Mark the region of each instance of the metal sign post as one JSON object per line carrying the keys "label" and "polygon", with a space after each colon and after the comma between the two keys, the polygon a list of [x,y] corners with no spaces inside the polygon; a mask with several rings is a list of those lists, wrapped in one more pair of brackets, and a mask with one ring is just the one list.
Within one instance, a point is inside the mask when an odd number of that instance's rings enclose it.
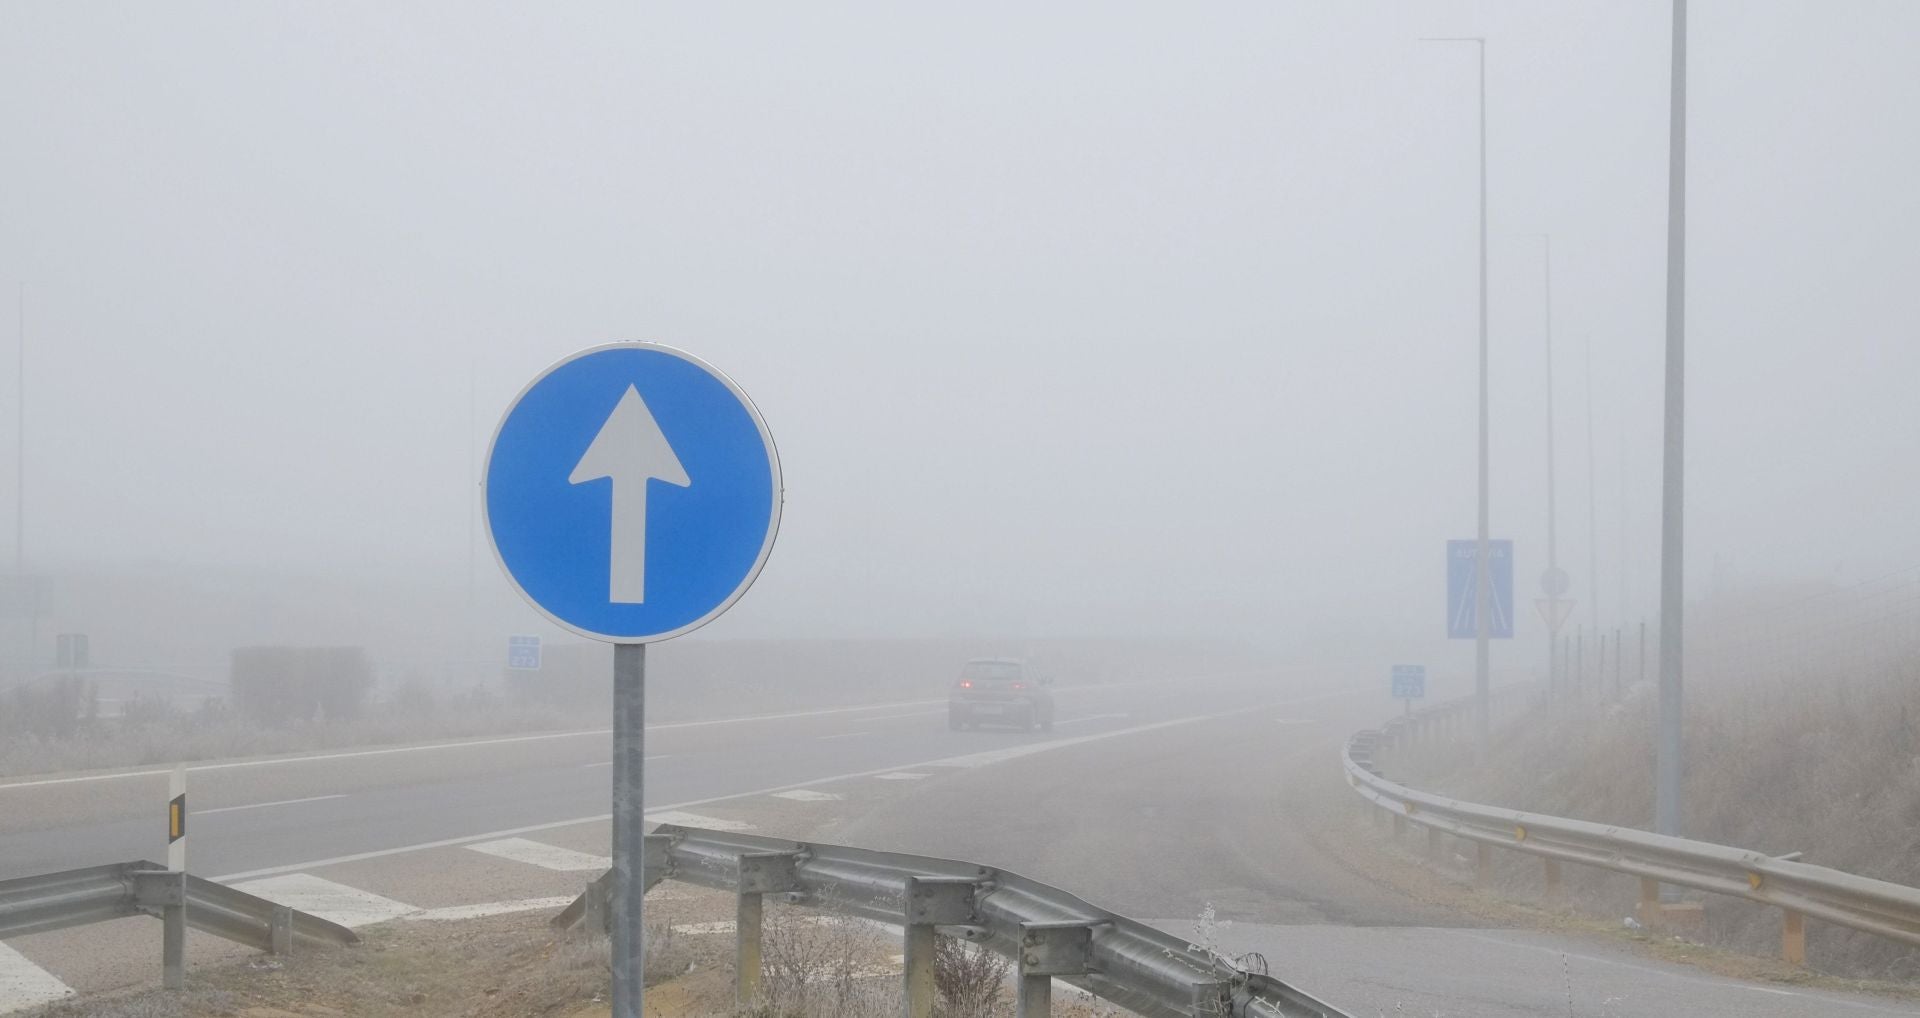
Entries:
{"label": "metal sign post", "polygon": [[[612,779],[611,997],[613,1018],[639,1018],[643,1009],[644,708],[646,644],[691,632],[726,611],[754,581],[772,549],[783,499],[778,457],[766,425],[745,393],[722,373],[689,354],[659,345],[627,343],[591,348],[557,362],[521,391],[500,421],[487,455],[482,507],[489,539],[510,584],[550,621],[584,636],[614,644],[614,709]],[[538,638],[511,638],[509,668],[538,669]]]}
{"label": "metal sign post", "polygon": [[613,894],[611,902],[612,1014],[619,1016],[642,1014],[644,933],[642,918],[645,883],[643,873],[644,841],[645,643],[621,643],[614,646],[614,689],[612,839]]}
{"label": "metal sign post", "polygon": [[1394,665],[1391,671],[1391,696],[1403,700],[1405,715],[1410,716],[1412,700],[1426,698],[1426,670],[1424,665]]}

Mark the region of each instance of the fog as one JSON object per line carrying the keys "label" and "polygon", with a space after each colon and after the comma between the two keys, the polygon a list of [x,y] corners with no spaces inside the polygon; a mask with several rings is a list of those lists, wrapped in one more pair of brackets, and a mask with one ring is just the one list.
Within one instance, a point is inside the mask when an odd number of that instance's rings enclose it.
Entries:
{"label": "fog", "polygon": [[[24,330],[24,567],[54,583],[35,654],[54,630],[89,630],[102,659],[208,667],[237,642],[339,642],[495,665],[506,632],[559,633],[511,594],[478,528],[478,468],[498,416],[521,386],[557,357],[598,342],[644,339],[684,347],[729,372],[756,400],[780,447],[787,499],[777,546],[754,591],[695,638],[1112,635],[1226,638],[1284,656],[1471,668],[1471,644],[1443,641],[1443,541],[1474,535],[1477,162],[1473,51],[1421,36],[1487,36],[1493,535],[1514,539],[1523,605],[1546,558],[1543,241],[1552,234],[1560,560],[1604,627],[1657,613],[1669,18],[1666,2],[1513,3],[790,5],[8,4],[0,14],[0,305]],[[1845,582],[1920,562],[1920,426],[1912,386],[1920,374],[1920,128],[1915,121],[1920,4],[1700,0],[1693,5],[1688,316],[1688,570],[1695,596],[1730,578]],[[12,329],[0,335],[0,547],[10,551],[15,521]],[[1519,642],[1496,652],[1498,669],[1535,668],[1542,626],[1524,607]],[[30,637],[18,619],[5,629],[16,662]]]}

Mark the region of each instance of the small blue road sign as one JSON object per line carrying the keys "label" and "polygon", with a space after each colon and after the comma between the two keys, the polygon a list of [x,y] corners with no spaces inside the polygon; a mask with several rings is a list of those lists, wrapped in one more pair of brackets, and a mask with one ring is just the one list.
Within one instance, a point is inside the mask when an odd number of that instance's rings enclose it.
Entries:
{"label": "small blue road sign", "polygon": [[[1449,540],[1447,549],[1448,637],[1458,639],[1473,639],[1477,637],[1476,600],[1476,558],[1477,540]],[[1488,540],[1489,557],[1488,570],[1492,581],[1489,599],[1488,637],[1500,639],[1513,638],[1513,557],[1511,540]]]}
{"label": "small blue road sign", "polygon": [[592,348],[573,355],[542,372],[509,406],[488,449],[482,504],[489,536],[502,567],[517,590],[555,623],[586,636],[614,643],[643,643],[671,638],[697,628],[727,610],[755,580],[771,549],[782,507],[779,462],[770,434],[752,402],[728,377],[688,353],[653,344],[625,343]]}
{"label": "small blue road sign", "polygon": [[1424,699],[1426,695],[1426,670],[1424,665],[1393,665],[1391,672],[1391,688],[1393,697],[1399,699]]}
{"label": "small blue road sign", "polygon": [[507,668],[517,670],[539,670],[541,666],[541,638],[536,635],[510,635],[508,639]]}

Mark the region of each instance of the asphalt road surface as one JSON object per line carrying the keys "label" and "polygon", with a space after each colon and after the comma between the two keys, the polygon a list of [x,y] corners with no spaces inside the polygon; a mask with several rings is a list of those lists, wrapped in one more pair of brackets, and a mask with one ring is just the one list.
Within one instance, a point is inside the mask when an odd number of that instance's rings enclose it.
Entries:
{"label": "asphalt road surface", "polygon": [[[1342,737],[1392,709],[1382,700],[1262,675],[1061,690],[1054,732],[947,731],[942,700],[656,726],[648,732],[648,811],[664,819],[958,858],[1017,871],[1232,953],[1259,951],[1277,975],[1358,1015],[1746,1016],[1920,1014],[1900,1001],[1737,982],[1646,958],[1610,939],[1499,929],[1408,898],[1369,879],[1315,823],[1341,794],[1336,751]],[[497,910],[553,908],[606,865],[609,734],[589,731],[206,764],[190,772],[190,868],[351,924],[450,917],[477,906]],[[0,782],[0,878],[163,855],[164,769]],[[157,977],[157,931],[149,919],[16,939],[0,949],[0,1011],[63,993],[127,986]],[[235,956],[235,950],[195,936],[190,962]]]}

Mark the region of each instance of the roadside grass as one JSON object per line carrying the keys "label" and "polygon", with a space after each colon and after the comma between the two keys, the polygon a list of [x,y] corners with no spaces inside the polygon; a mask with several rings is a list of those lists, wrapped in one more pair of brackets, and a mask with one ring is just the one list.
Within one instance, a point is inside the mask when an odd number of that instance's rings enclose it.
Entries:
{"label": "roadside grass", "polygon": [[[1690,631],[1683,796],[1686,836],[1777,856],[1798,852],[1806,862],[1909,886],[1920,886],[1920,620],[1920,604],[1904,585],[1862,603],[1822,604],[1819,622],[1799,628],[1782,624],[1779,611],[1747,604],[1714,604]],[[1391,763],[1396,776],[1426,789],[1473,801],[1642,829],[1652,827],[1657,695],[1650,682],[1602,699],[1594,689],[1503,729],[1483,765],[1475,765],[1469,745],[1417,747]],[[1920,981],[1920,948],[1808,920],[1808,964],[1820,972],[1879,980]],[[1763,957],[1779,953],[1781,912],[1775,908],[1723,896],[1704,894],[1705,920],[1686,938]],[[1567,866],[1568,900],[1622,925],[1635,899],[1637,881],[1591,868]],[[1514,853],[1496,852],[1496,880],[1510,889],[1539,888],[1540,861]]]}
{"label": "roadside grass", "polygon": [[[359,946],[306,949],[282,960],[263,956],[190,969],[187,990],[172,993],[148,986],[123,993],[86,995],[20,1013],[23,1018],[516,1018],[533,1015],[561,1018],[601,1018],[609,1014],[609,940],[582,932],[556,933],[543,915],[526,914],[447,923],[389,923],[363,928]],[[822,915],[816,909],[770,903],[763,932],[763,994],[749,1007],[734,1002],[731,936],[677,933],[674,924],[717,919],[732,912],[731,896],[706,895],[663,904],[647,924],[645,966],[648,1018],[884,1018],[901,1013],[897,939],[867,922]],[[936,1018],[1009,1018],[1013,1013],[1007,961],[944,938],[936,960]],[[1064,1018],[1117,1018],[1130,1012],[1082,999],[1056,999],[1053,1013]]]}

